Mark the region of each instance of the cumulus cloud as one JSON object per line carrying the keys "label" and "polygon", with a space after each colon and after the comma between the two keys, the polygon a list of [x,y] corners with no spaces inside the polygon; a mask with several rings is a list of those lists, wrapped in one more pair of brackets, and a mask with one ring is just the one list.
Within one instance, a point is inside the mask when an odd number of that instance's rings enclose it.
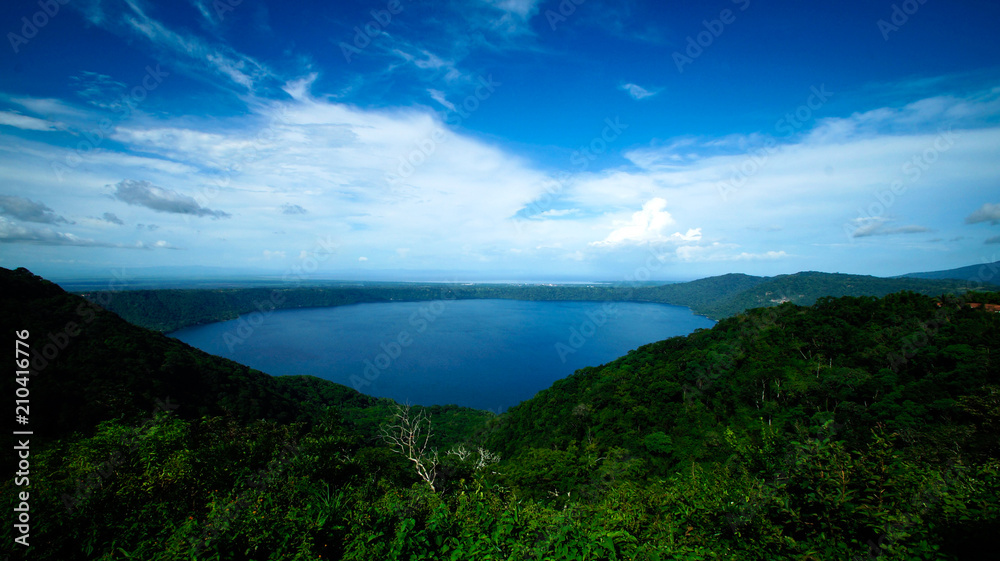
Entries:
{"label": "cumulus cloud", "polygon": [[0,214],[23,221],[30,222],[53,224],[60,223],[70,223],[66,219],[54,213],[53,209],[42,203],[25,198],[13,196],[0,196]]}
{"label": "cumulus cloud", "polygon": [[222,211],[209,209],[201,206],[191,197],[172,190],[155,186],[147,181],[124,180],[115,185],[114,197],[130,205],[142,206],[158,212],[182,214],[198,216],[208,216],[216,219],[230,217],[231,215]]}
{"label": "cumulus cloud", "polygon": [[654,96],[658,94],[658,91],[651,91],[636,84],[632,83],[627,83],[620,86],[620,89],[626,91],[630,97],[636,100],[640,100]]}
{"label": "cumulus cloud", "polygon": [[988,222],[993,225],[997,225],[1000,224],[1000,203],[986,203],[966,218],[965,221],[968,224],[973,224],[985,222]]}
{"label": "cumulus cloud", "polygon": [[666,236],[664,230],[675,222],[672,216],[666,209],[667,201],[658,197],[650,200],[644,204],[642,210],[634,213],[629,221],[619,222],[619,227],[615,229],[603,240],[590,243],[594,246],[612,247],[627,244],[635,244],[640,245],[655,242],[674,241],[678,242],[699,240],[701,236],[701,229],[689,229],[686,234],[676,233]]}
{"label": "cumulus cloud", "polygon": [[281,205],[282,214],[289,215],[297,215],[306,214],[307,210],[300,205],[286,204]]}

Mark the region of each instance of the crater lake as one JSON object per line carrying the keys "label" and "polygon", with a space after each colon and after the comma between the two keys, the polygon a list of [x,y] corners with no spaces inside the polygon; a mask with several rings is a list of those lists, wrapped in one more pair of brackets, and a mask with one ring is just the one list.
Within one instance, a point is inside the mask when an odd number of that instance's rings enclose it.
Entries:
{"label": "crater lake", "polygon": [[529,301],[485,299],[375,303],[251,313],[236,320],[181,329],[170,335],[197,348],[234,360],[273,375],[312,375],[351,387],[366,394],[420,405],[455,404],[501,413],[584,366],[598,366],[613,360],[642,345],[715,325],[712,320],[693,314],[688,308],[654,303],[554,301]]}

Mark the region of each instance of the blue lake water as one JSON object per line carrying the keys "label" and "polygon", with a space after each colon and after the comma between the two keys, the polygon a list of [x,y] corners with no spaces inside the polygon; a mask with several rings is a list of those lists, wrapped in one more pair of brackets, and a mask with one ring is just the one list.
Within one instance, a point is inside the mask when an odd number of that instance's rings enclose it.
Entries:
{"label": "blue lake water", "polygon": [[642,345],[711,326],[715,323],[682,307],[648,303],[600,302],[539,302],[491,299],[377,303],[256,313],[235,320],[178,330],[170,335],[210,353],[223,356],[273,375],[309,374],[352,387],[364,393],[422,405],[455,404],[501,412],[583,367],[602,365]]}

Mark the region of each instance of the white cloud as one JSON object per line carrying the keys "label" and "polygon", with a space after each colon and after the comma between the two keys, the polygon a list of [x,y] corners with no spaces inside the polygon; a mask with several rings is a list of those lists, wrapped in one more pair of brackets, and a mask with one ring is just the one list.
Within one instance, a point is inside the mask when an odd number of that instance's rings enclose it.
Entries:
{"label": "white cloud", "polygon": [[285,251],[281,251],[263,250],[262,254],[265,260],[278,259],[283,259],[287,256]]}
{"label": "white cloud", "polygon": [[618,226],[603,240],[590,243],[594,246],[613,247],[625,244],[646,244],[654,242],[673,241],[689,241],[701,239],[701,229],[689,229],[686,234],[675,233],[668,236],[664,234],[664,230],[675,222],[670,213],[666,210],[667,202],[661,198],[654,198],[644,204],[641,210],[632,214],[631,219],[627,221],[619,221]]}
{"label": "white cloud", "polygon": [[78,236],[72,233],[56,231],[49,228],[38,228],[17,224],[0,215],[0,243],[41,245],[50,246],[96,247],[111,248],[129,248],[130,246],[99,241]]}
{"label": "white cloud", "polygon": [[274,74],[265,66],[251,57],[242,54],[225,45],[213,45],[194,35],[175,32],[148,14],[144,8],[135,0],[125,0],[126,8],[112,15],[102,12],[99,17],[90,17],[93,23],[115,32],[124,32],[129,35],[138,34],[146,39],[159,49],[163,49],[175,56],[177,61],[173,64],[186,66],[190,74],[204,79],[206,72],[227,78],[232,82],[250,91],[254,91],[261,81],[274,79]]}
{"label": "white cloud", "polygon": [[[975,100],[943,100],[907,111],[870,112],[820,124],[828,132],[783,138],[771,152],[754,152],[768,137],[761,135],[669,139],[625,152],[629,162],[619,167],[589,170],[568,169],[553,192],[551,175],[497,142],[456,132],[425,108],[366,109],[311,95],[308,79],[289,89],[297,93],[285,102],[255,100],[245,115],[199,119],[135,114],[119,123],[111,146],[89,152],[63,183],[52,178],[51,161],[64,161],[73,150],[16,137],[16,130],[0,137],[0,170],[12,187],[11,194],[74,209],[75,216],[102,216],[108,209],[107,188],[130,176],[148,182],[135,191],[114,194],[133,206],[110,209],[126,224],[149,221],[149,210],[159,205],[163,236],[197,256],[225,256],[235,264],[261,259],[261,247],[273,247],[273,232],[280,231],[288,255],[316,255],[316,239],[335,239],[344,250],[321,263],[328,270],[365,261],[356,256],[393,256],[372,260],[381,264],[404,257],[413,268],[460,268],[471,260],[490,260],[497,267],[549,267],[558,262],[587,271],[609,263],[616,267],[657,243],[669,244],[682,262],[761,264],[782,260],[809,265],[811,247],[851,242],[857,247],[904,243],[921,236],[889,236],[934,230],[947,240],[960,232],[943,229],[937,211],[946,212],[956,226],[966,217],[988,223],[996,204],[982,202],[996,186],[995,154],[1000,153],[1000,128],[955,128],[956,141],[915,179],[903,167],[935,145],[941,136],[935,127],[898,132],[933,115],[956,113],[961,105],[966,114],[983,113]],[[137,248],[129,236],[148,232],[81,221],[60,237],[54,233],[22,233],[37,243]],[[895,181],[905,187],[878,216],[859,221],[854,217],[878,205]],[[51,106],[69,114],[80,109],[57,100],[22,100],[18,107]],[[226,221],[184,220],[221,212],[233,215]],[[748,229],[781,224],[781,231],[751,236]],[[861,244],[860,239],[878,235],[882,244]],[[84,112],[82,122],[95,122],[98,111]],[[308,209],[307,220],[288,213]],[[414,251],[395,253],[401,244]],[[941,192],[952,193],[941,206]]]}
{"label": "white cloud", "polygon": [[532,216],[532,218],[551,218],[562,217],[580,213],[580,209],[572,208],[574,209],[550,209],[537,214]]}
{"label": "white cloud", "polygon": [[627,83],[620,86],[621,89],[627,92],[629,96],[636,100],[640,100],[657,95],[660,91],[651,91],[636,84],[632,83]]}
{"label": "white cloud", "polygon": [[520,35],[530,31],[528,21],[538,13],[540,0],[480,0],[485,4],[492,7],[501,13],[498,17],[493,17],[490,22],[492,28],[496,31],[513,35]]}
{"label": "white cloud", "polygon": [[434,89],[428,89],[428,92],[434,100],[443,106],[452,111],[456,111],[456,107],[452,102],[448,101],[445,95],[442,91]]}
{"label": "white cloud", "polygon": [[852,220],[856,227],[852,234],[853,238],[861,238],[875,236],[885,236],[899,234],[905,234],[926,233],[932,231],[924,226],[912,225],[889,227],[889,224],[894,221],[886,217],[866,217]]}
{"label": "white cloud", "polygon": [[733,251],[740,246],[733,244],[723,244],[717,242],[707,245],[689,245],[678,247],[676,253],[679,260],[689,263],[696,262],[720,262],[743,261],[763,261],[784,259],[792,256],[782,250],[778,251],[772,250],[758,253],[746,252],[737,253]]}
{"label": "white cloud", "polygon": [[0,125],[5,125],[25,130],[46,131],[56,131],[63,127],[59,124],[46,120],[23,115],[12,111],[0,111]]}

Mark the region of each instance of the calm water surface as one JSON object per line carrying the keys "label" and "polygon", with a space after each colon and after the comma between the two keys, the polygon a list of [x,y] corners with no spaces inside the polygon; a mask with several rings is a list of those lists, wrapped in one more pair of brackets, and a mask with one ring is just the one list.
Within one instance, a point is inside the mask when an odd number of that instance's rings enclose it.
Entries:
{"label": "calm water surface", "polygon": [[273,311],[269,314],[252,313],[237,320],[184,329],[170,334],[186,343],[274,375],[309,374],[352,387],[367,394],[418,404],[456,404],[500,412],[528,398],[579,368],[604,364],[642,345],[711,326],[715,323],[682,307],[646,303],[538,302],[507,300],[442,300],[431,302],[370,303],[336,307]]}

